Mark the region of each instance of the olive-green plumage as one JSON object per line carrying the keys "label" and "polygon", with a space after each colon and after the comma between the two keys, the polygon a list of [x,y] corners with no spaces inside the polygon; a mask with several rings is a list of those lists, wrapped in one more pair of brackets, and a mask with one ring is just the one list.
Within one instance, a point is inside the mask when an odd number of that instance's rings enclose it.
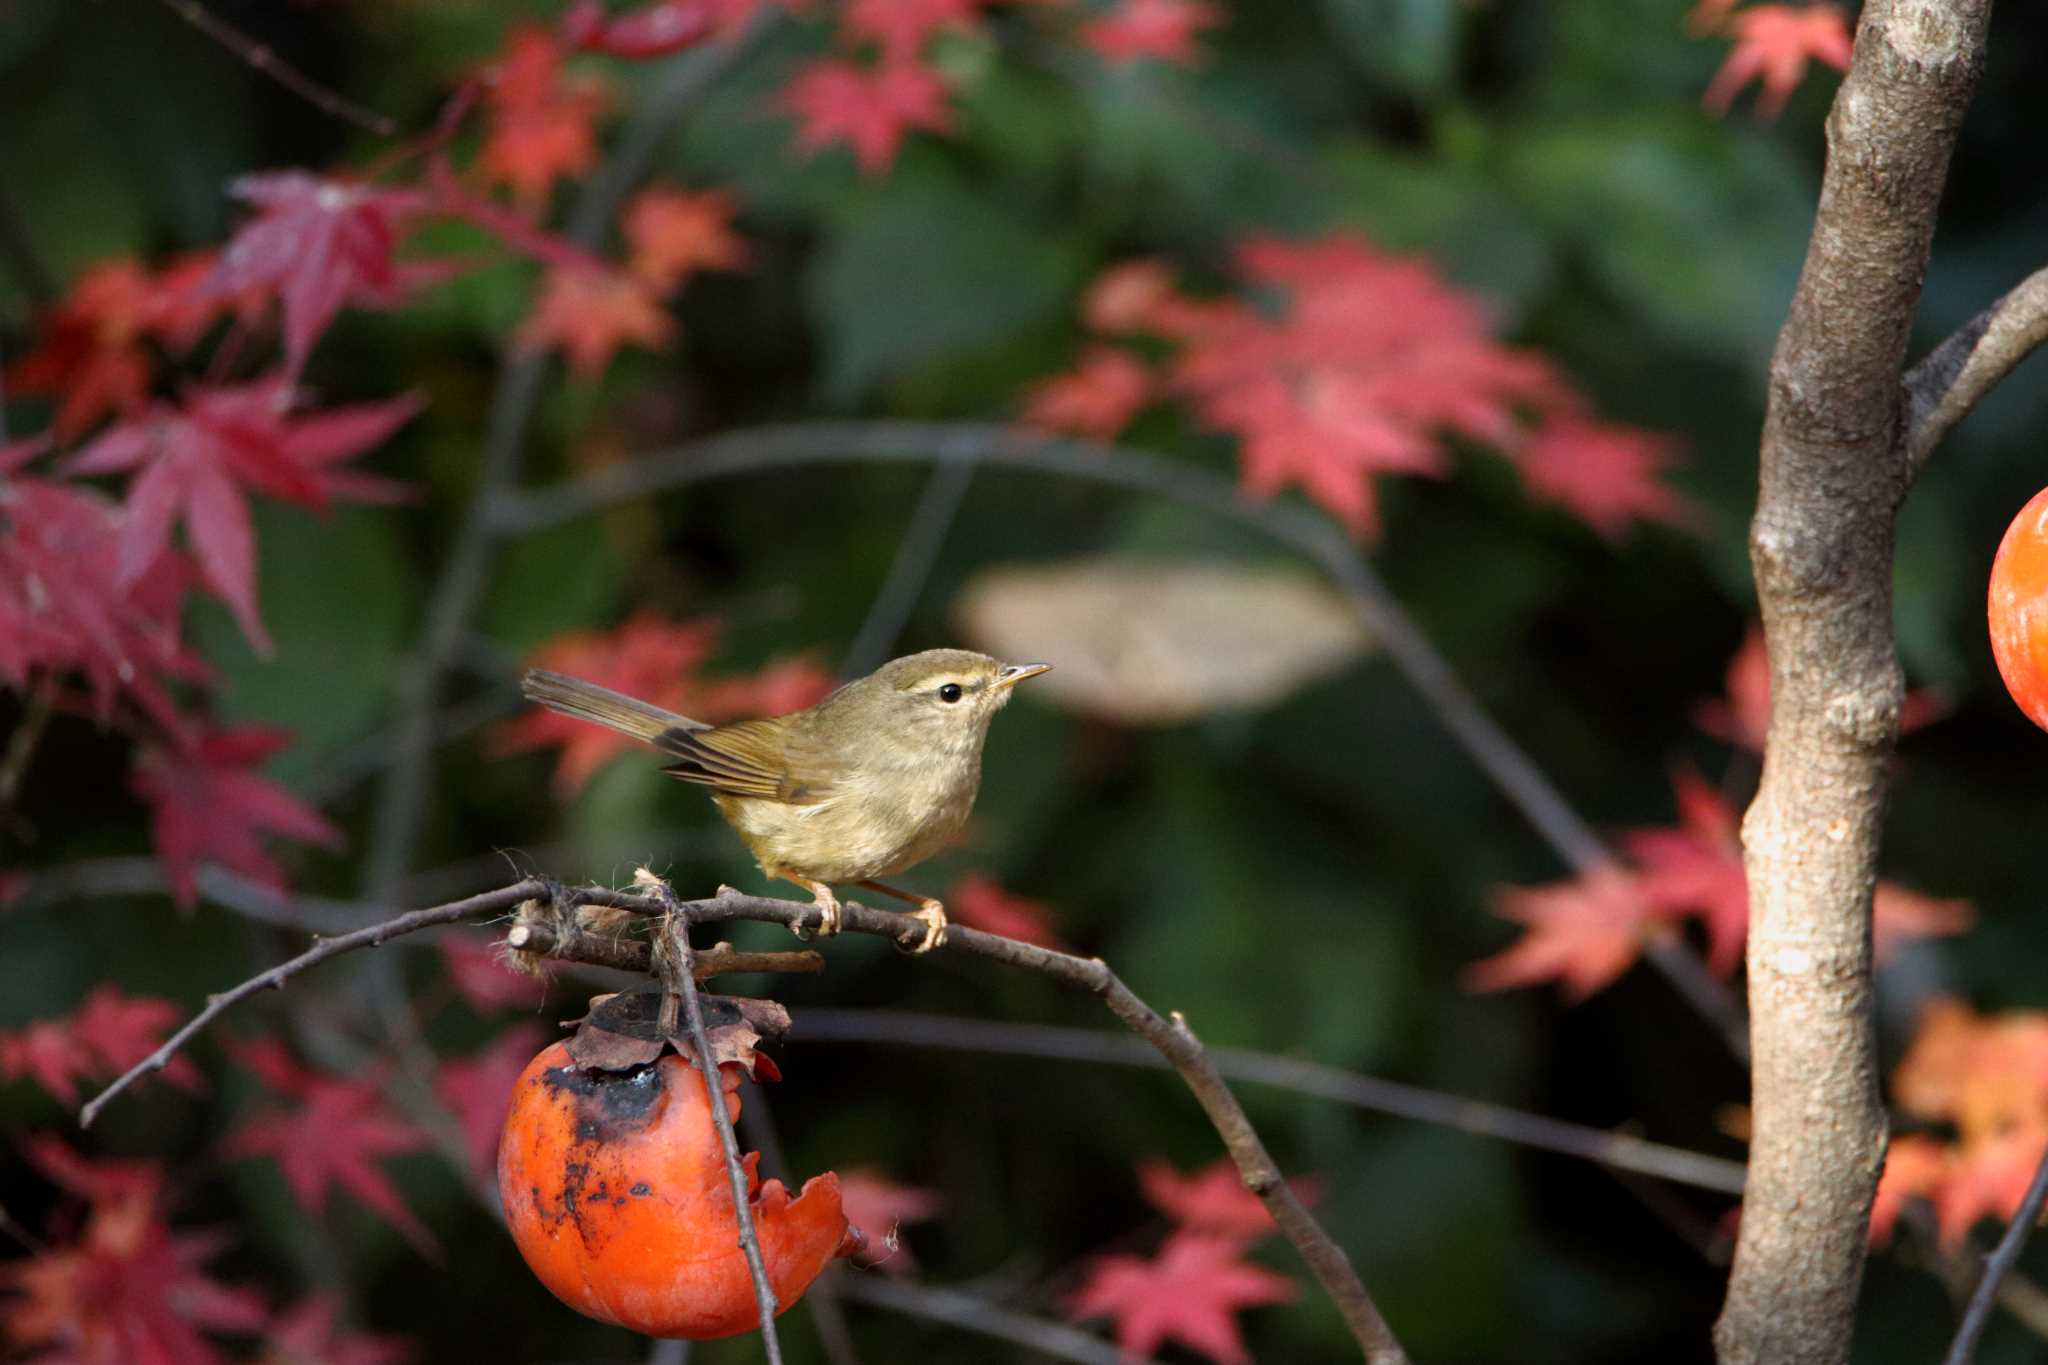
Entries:
{"label": "olive-green plumage", "polygon": [[900,658],[839,688],[811,707],[784,716],[710,726],[585,681],[542,670],[528,671],[524,694],[544,706],[626,734],[674,758],[666,772],[709,789],[712,799],[767,873],[808,887],[823,911],[822,933],[836,932],[840,910],[829,885],[856,882],[917,903],[928,932],[919,952],[943,942],[945,919],[941,902],[878,885],[874,879],[909,868],[943,847],[965,824],[979,788],[983,744],[992,716],[1007,703],[1014,683],[1047,670],[1048,664],[1007,665],[972,651],[941,649]]}

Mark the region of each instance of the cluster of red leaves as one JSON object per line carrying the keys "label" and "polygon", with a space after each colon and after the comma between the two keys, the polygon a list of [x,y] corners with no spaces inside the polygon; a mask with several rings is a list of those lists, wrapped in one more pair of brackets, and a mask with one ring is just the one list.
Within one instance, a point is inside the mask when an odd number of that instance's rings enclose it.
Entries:
{"label": "cluster of red leaves", "polygon": [[[1604,864],[1569,880],[1542,886],[1502,888],[1495,912],[1526,927],[1524,937],[1501,953],[1469,966],[1463,979],[1467,988],[1481,992],[1556,980],[1569,999],[1580,1000],[1614,981],[1634,963],[1646,942],[1693,918],[1704,927],[1710,968],[1727,975],[1740,963],[1749,920],[1748,889],[1742,858],[1738,813],[1728,797],[1689,768],[1673,773],[1677,825],[1623,831],[1619,841],[1627,860]],[[1761,750],[1769,705],[1768,673],[1761,632],[1753,630],[1729,667],[1726,697],[1699,708],[1702,727],[1740,746]],[[1935,898],[1882,879],[1876,887],[1873,930],[1880,962],[1903,939],[1961,933],[1974,920],[1967,901]],[[1915,724],[1939,716],[1943,704],[1935,694],[1922,692],[1907,707]]]}
{"label": "cluster of red leaves", "polygon": [[1113,1317],[1119,1347],[1128,1357],[1148,1357],[1163,1343],[1174,1340],[1219,1365],[1247,1365],[1249,1359],[1235,1315],[1247,1307],[1291,1301],[1297,1292],[1293,1280],[1246,1261],[1243,1254],[1259,1239],[1276,1230],[1262,1203],[1245,1189],[1233,1165],[1223,1159],[1189,1177],[1162,1163],[1148,1162],[1139,1171],[1144,1195],[1175,1224],[1152,1257],[1123,1254],[1096,1257],[1067,1308],[1072,1318]]}
{"label": "cluster of red leaves", "polygon": [[[105,1080],[128,1070],[156,1049],[168,1029],[181,1018],[179,1008],[168,1000],[143,996],[124,996],[115,986],[103,984],[94,988],[76,1010],[67,1015],[35,1021],[18,1030],[0,1031],[0,1080],[13,1081],[26,1075],[66,1106],[76,1102],[79,1079]],[[162,1070],[163,1077],[189,1089],[200,1088],[200,1076],[188,1058],[177,1056]]]}
{"label": "cluster of red leaves", "polygon": [[1873,1242],[1887,1242],[1907,1201],[1918,1197],[1932,1202],[1943,1247],[1957,1248],[1976,1221],[1987,1216],[2009,1219],[2015,1211],[2048,1144],[2048,1013],[2018,1011],[1982,1017],[1958,1000],[1937,997],[1924,1008],[1912,1045],[1891,1078],[1898,1108],[1917,1119],[1951,1126],[1953,1139],[1922,1132],[1893,1137],[1872,1212],[1870,1232]]}
{"label": "cluster of red leaves", "polygon": [[1422,259],[1387,255],[1353,232],[1300,242],[1255,238],[1238,245],[1234,264],[1245,295],[1209,300],[1186,295],[1158,261],[1131,262],[1104,272],[1083,301],[1083,320],[1098,335],[1165,341],[1173,354],[1155,370],[1134,351],[1094,343],[1074,371],[1043,382],[1029,398],[1023,417],[1034,425],[1107,439],[1116,435],[1150,402],[1168,395],[1185,401],[1204,425],[1238,437],[1244,487],[1261,497],[1297,485],[1360,536],[1376,529],[1375,475],[1443,475],[1449,469],[1443,439],[1454,436],[1493,445],[1517,464],[1532,495],[1559,504],[1609,536],[1642,519],[1687,525],[1694,514],[1659,478],[1670,459],[1669,441],[1650,433],[1598,423],[1562,376],[1538,355],[1499,343],[1481,301],[1453,287]]}
{"label": "cluster of red leaves", "polygon": [[[1753,624],[1727,669],[1722,697],[1705,700],[1694,710],[1694,720],[1701,730],[1723,742],[1761,756],[1767,736],[1770,707],[1770,681],[1767,648],[1761,624]],[[1946,716],[1951,708],[1950,699],[1937,688],[1922,688],[1909,691],[1904,699],[1900,719],[1901,734],[1910,733]]]}
{"label": "cluster of red leaves", "polygon": [[[941,32],[977,32],[994,0],[851,0],[836,9],[839,55],[818,59],[801,68],[781,91],[781,106],[798,119],[796,149],[809,155],[837,143],[847,144],[863,172],[873,176],[890,168],[906,135],[917,131],[944,134],[953,128],[952,90],[929,54],[932,39]],[[1076,38],[1114,65],[1150,58],[1191,66],[1199,59],[1194,37],[1223,21],[1222,7],[1208,0],[1119,0],[1110,10],[1077,25]]]}
{"label": "cluster of red leaves", "polygon": [[204,1270],[229,1244],[219,1231],[176,1231],[166,1222],[163,1172],[153,1163],[90,1159],[52,1138],[26,1142],[24,1154],[44,1175],[75,1197],[81,1207],[64,1212],[50,1242],[25,1258],[0,1263],[0,1342],[49,1365],[223,1365],[228,1358],[210,1338],[212,1334],[264,1337],[263,1365],[403,1365],[413,1354],[402,1340],[347,1333],[337,1325],[337,1303],[329,1296],[315,1295],[275,1315],[256,1290],[220,1283]]}
{"label": "cluster of red leaves", "polygon": [[[573,675],[697,719],[710,722],[786,713],[818,701],[832,686],[831,676],[810,657],[779,660],[754,675],[711,679],[698,674],[716,650],[720,623],[708,617],[674,623],[643,609],[612,631],[577,632],[557,638],[533,654],[532,664]],[[626,737],[552,712],[534,710],[500,726],[495,740],[501,753],[560,746],[554,785],[564,797],[574,794],[600,766],[632,745]]]}
{"label": "cluster of red leaves", "polygon": [[1704,107],[1718,115],[1725,115],[1739,92],[1754,79],[1762,82],[1756,108],[1760,118],[1775,119],[1805,76],[1810,60],[1847,71],[1852,53],[1852,35],[1846,11],[1822,0],[1805,3],[1766,3],[1735,11],[1739,0],[1701,0],[1688,18],[1688,27],[1696,33],[1729,32],[1735,44],[1703,96]]}
{"label": "cluster of red leaves", "polygon": [[266,1039],[231,1044],[235,1057],[275,1096],[286,1102],[247,1121],[228,1135],[221,1151],[229,1158],[273,1156],[295,1198],[311,1213],[321,1213],[330,1187],[338,1186],[393,1226],[424,1255],[438,1254],[434,1240],[375,1163],[383,1157],[415,1151],[427,1146],[425,1134],[390,1111],[382,1095],[383,1076],[342,1077],[317,1072],[296,1061],[281,1043]]}

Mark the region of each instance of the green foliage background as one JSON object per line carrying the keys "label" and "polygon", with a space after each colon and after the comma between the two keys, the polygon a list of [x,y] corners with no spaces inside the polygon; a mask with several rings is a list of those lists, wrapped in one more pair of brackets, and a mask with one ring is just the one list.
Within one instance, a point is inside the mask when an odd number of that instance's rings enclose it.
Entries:
{"label": "green foliage background", "polygon": [[[758,268],[690,286],[672,356],[627,355],[595,386],[556,380],[529,442],[531,479],[569,473],[576,454],[805,415],[997,418],[1077,350],[1076,291],[1104,264],[1152,252],[1213,278],[1240,234],[1359,228],[1490,297],[1511,336],[1551,353],[1613,418],[1680,434],[1689,459],[1677,482],[1711,514],[1705,535],[1639,531],[1616,546],[1526,499],[1498,461],[1475,454],[1450,482],[1390,485],[1374,562],[1465,679],[1591,821],[1606,827],[1670,822],[1669,769],[1696,762],[1743,800],[1751,774],[1691,728],[1752,612],[1744,545],[1767,360],[1805,245],[1833,76],[1810,81],[1778,124],[1710,120],[1697,104],[1724,44],[1687,38],[1677,4],[1325,0],[1236,6],[1201,70],[1112,69],[1001,22],[941,54],[960,91],[958,137],[913,139],[888,177],[864,180],[842,151],[799,162],[772,92],[821,41],[816,23],[782,23],[676,130],[662,171],[739,193]],[[1456,974],[1511,936],[1485,909],[1492,888],[1564,872],[1385,662],[1371,659],[1255,718],[1107,734],[1025,700],[991,737],[979,846],[915,877],[935,890],[972,865],[1056,906],[1062,930],[1217,1044],[1273,1050],[1732,1156],[1718,1113],[1744,1096],[1741,1072],[1660,981],[1641,971],[1575,1009],[1538,990],[1474,998]],[[910,964],[879,944],[842,941],[824,980],[774,983],[799,1020],[772,1105],[797,1171],[868,1164],[947,1193],[949,1216],[908,1236],[929,1275],[1008,1290],[1072,1284],[1064,1267],[1149,1221],[1131,1167],[1147,1155],[1200,1165],[1217,1147],[1184,1091],[1162,1076],[1049,1062],[802,1041],[806,1004],[917,1008],[999,1020],[1103,1025],[1093,1002],[962,960]],[[1418,1360],[1573,1362],[1700,1359],[1719,1294],[1725,1203],[1518,1149],[1250,1086],[1242,1093],[1286,1168],[1321,1174],[1326,1216]],[[303,790],[326,781],[352,851],[296,861],[303,890],[352,894],[375,783],[335,776],[390,724],[400,676],[472,482],[499,349],[526,306],[531,269],[504,264],[389,314],[346,314],[308,376],[334,402],[424,388],[432,405],[375,463],[425,486],[417,507],[263,516],[261,586],[277,657],[253,659],[223,613],[202,607],[197,636],[224,673],[220,711],[299,732],[274,772]],[[1927,891],[1975,899],[1982,922],[1966,939],[1907,951],[1881,983],[1894,1048],[1926,991],[1962,990],[1982,1006],[2048,1005],[2038,888],[2048,746],[2003,698],[1982,637],[1984,574],[2006,519],[2041,482],[2048,403],[2037,360],[1970,419],[1911,498],[1901,533],[1897,613],[1910,678],[1949,690],[1956,715],[1904,744],[1883,871]],[[39,255],[61,279],[106,256],[217,243],[234,218],[222,184],[250,169],[362,161],[376,149],[258,78],[154,4],[18,0],[0,20],[0,176]],[[521,652],[563,630],[611,625],[637,604],[728,619],[724,665],[742,669],[796,648],[845,649],[888,567],[926,473],[904,465],[723,480],[519,543],[496,564],[464,694],[502,693]],[[358,1210],[335,1209],[317,1234],[267,1165],[207,1160],[248,1089],[209,1042],[210,1095],[138,1094],[109,1113],[99,1150],[162,1156],[189,1177],[184,1221],[241,1225],[227,1268],[290,1295],[347,1273],[364,1323],[417,1336],[428,1360],[637,1360],[645,1347],[554,1306],[440,1164],[421,1157],[394,1166],[450,1253],[429,1266]],[[616,763],[566,810],[550,799],[544,758],[503,758],[474,736],[440,752],[420,866],[474,865],[420,901],[502,880],[496,849],[561,877],[615,879],[648,858],[688,890],[759,881],[700,798],[641,763]],[[149,896],[45,906],[5,916],[0,1026],[66,1010],[98,979],[192,1003],[299,942],[208,906],[187,919]],[[2002,12],[1928,276],[1923,347],[2039,265],[2048,236],[2048,161],[2035,119],[2039,19]],[[901,646],[948,643],[951,591],[982,567],[1126,547],[1278,555],[1249,531],[1148,499],[1001,471],[978,473]],[[514,5],[387,3],[216,6],[322,79],[419,127],[460,69],[492,52]],[[31,773],[4,861],[29,868],[145,848],[118,741],[77,722],[56,728]],[[1905,1254],[1873,1263],[1859,1359],[1925,1360],[1947,1334],[1944,1292]],[[1301,1304],[1248,1316],[1259,1360],[1345,1359],[1341,1324],[1305,1283]],[[1027,1359],[995,1345],[854,1307],[864,1358]],[[339,972],[301,981],[301,1028],[360,1034]],[[1132,441],[1225,472],[1229,447],[1155,414]],[[64,1127],[67,1115],[24,1083],[7,1092],[6,1135]],[[0,272],[0,343],[18,355],[31,315],[19,278]],[[460,1007],[433,1010],[435,1046],[461,1053],[488,1036]],[[11,1166],[0,1202],[34,1226],[49,1192]],[[411,954],[404,968],[425,1005],[446,1000],[436,955]],[[2002,1323],[1983,1359],[2038,1358]],[[800,1310],[784,1332],[794,1360],[819,1358]],[[756,1359],[745,1343],[703,1347],[693,1360]],[[228,1027],[281,1027],[270,1001]]]}

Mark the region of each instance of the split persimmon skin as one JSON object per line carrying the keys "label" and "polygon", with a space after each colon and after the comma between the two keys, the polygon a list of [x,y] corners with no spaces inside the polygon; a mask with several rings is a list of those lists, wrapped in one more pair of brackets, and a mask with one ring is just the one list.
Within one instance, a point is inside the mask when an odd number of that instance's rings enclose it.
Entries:
{"label": "split persimmon skin", "polygon": [[2041,490],[2024,506],[2008,527],[1995,557],[1990,577],[1987,610],[1992,650],[2000,673],[2013,699],[2036,725],[2048,730],[2048,489]]}
{"label": "split persimmon skin", "polygon": [[[516,1083],[499,1148],[499,1188],[509,1228],[529,1268],[560,1300],[585,1315],[650,1336],[707,1340],[754,1330],[761,1325],[751,1278],[741,1249],[731,1187],[701,1077],[689,1062],[670,1054],[651,1064],[617,1072],[579,1068],[559,1041],[536,1056]],[[752,1153],[746,1159],[755,1225],[779,1312],[793,1304],[843,1245],[851,1247],[836,1174],[811,1179],[794,1200],[778,1181],[758,1182]],[[737,1065],[720,1068],[730,1115],[739,1109]]]}

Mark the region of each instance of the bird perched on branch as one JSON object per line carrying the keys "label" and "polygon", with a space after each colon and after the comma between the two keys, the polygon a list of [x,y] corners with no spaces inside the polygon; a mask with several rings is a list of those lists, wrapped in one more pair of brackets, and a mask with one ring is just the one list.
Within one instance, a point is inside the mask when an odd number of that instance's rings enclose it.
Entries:
{"label": "bird perched on branch", "polygon": [[900,658],[834,691],[813,706],[779,717],[711,726],[589,682],[545,670],[530,670],[522,680],[525,697],[553,710],[603,726],[649,745],[675,760],[664,771],[709,789],[713,801],[768,875],[809,889],[821,914],[820,935],[837,933],[842,915],[832,884],[855,884],[919,906],[912,916],[927,926],[916,953],[944,944],[947,921],[942,903],[874,880],[913,866],[942,848],[965,825],[979,788],[983,744],[991,719],[1008,701],[1015,683],[1049,670],[1045,663],[1006,665],[980,653],[942,648]]}

